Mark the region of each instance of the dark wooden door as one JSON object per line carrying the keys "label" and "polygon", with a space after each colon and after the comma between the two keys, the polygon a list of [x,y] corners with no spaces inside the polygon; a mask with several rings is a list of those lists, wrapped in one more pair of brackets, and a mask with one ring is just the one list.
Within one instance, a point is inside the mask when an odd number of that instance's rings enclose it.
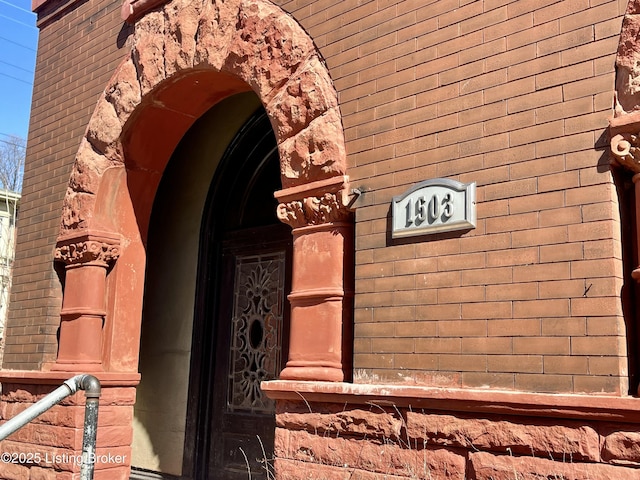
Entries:
{"label": "dark wooden door", "polygon": [[265,112],[261,110],[251,117],[238,133],[220,161],[204,211],[199,266],[187,419],[187,430],[183,470],[188,478],[200,480],[214,479],[218,480],[270,478],[275,426],[275,404],[260,391],[260,381],[276,379],[286,362],[289,305],[285,297],[289,291],[292,242],[291,229],[277,220],[274,192],[280,189],[280,164],[274,135]]}
{"label": "dark wooden door", "polygon": [[273,471],[272,460],[275,425],[275,403],[260,390],[260,382],[276,378],[283,367],[283,337],[288,325],[288,309],[286,305],[291,248],[291,234],[281,228],[270,227],[238,232],[230,236],[223,244],[223,272],[218,327],[212,408],[211,448],[209,466],[209,479],[247,480],[251,469],[251,479],[268,478],[267,471]]}

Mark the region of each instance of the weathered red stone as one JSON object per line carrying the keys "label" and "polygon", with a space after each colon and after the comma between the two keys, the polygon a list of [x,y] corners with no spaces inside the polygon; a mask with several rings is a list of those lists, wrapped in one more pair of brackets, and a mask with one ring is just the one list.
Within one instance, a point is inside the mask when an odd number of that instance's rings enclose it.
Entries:
{"label": "weathered red stone", "polygon": [[133,59],[130,55],[119,65],[105,89],[105,97],[113,106],[122,125],[124,125],[130,115],[141,101],[141,95],[140,84],[137,75],[137,71]]}
{"label": "weathered red stone", "polygon": [[137,22],[134,37],[134,43],[132,49],[133,59],[136,65],[141,88],[141,95],[143,96],[150,92],[153,88],[166,78],[165,68],[164,53],[165,49],[164,45],[165,21],[164,12],[156,11],[146,15]]}
{"label": "weathered red stone", "polygon": [[236,20],[240,7],[240,0],[232,0],[234,1],[216,2],[206,2],[200,19],[197,33],[198,37],[195,54],[194,63],[200,67],[211,67],[218,71],[222,70],[224,64],[228,55],[228,51],[231,40],[236,32]]}
{"label": "weathered red stone", "polygon": [[638,469],[619,467],[594,463],[574,463],[568,459],[563,462],[528,456],[495,455],[483,452],[469,453],[470,466],[470,478],[477,480],[533,480],[552,479],[575,480],[638,480],[640,473]]}
{"label": "weathered red stone", "polygon": [[444,448],[411,448],[400,440],[386,439],[378,440],[356,439],[315,435],[305,431],[291,431],[276,429],[275,453],[277,457],[326,465],[338,465],[345,468],[358,469],[382,474],[402,476],[412,478],[428,478],[434,475],[444,478],[464,480],[466,459],[464,455]]}
{"label": "weathered red stone", "polygon": [[323,114],[329,109],[337,107],[337,99],[327,71],[322,64],[318,56],[314,54],[301,66],[296,74],[288,82],[273,98],[265,107],[272,122],[274,130],[280,139],[284,139],[296,134],[306,127],[315,118]]}
{"label": "weathered red stone", "polygon": [[189,0],[174,0],[166,5],[164,9],[165,15],[165,40],[164,45],[165,49],[164,53],[165,59],[165,72],[168,77],[179,71],[193,67],[193,64],[196,46],[196,34],[198,30],[200,13],[203,7],[202,3]]}
{"label": "weathered red stone", "polygon": [[616,111],[617,116],[640,108],[640,66],[638,60],[640,57],[640,45],[637,40],[640,35],[640,15],[637,14],[640,10],[640,2],[632,0],[628,2],[627,11],[623,21],[616,61],[617,68],[616,83],[617,102]]}
{"label": "weathered red stone", "polygon": [[344,143],[332,141],[336,135],[340,136],[342,131],[339,110],[335,108],[329,110],[319,117],[310,122],[309,126],[294,136],[286,139],[279,144],[283,188],[316,180],[326,179],[346,172]]}
{"label": "weathered red stone", "polygon": [[315,412],[316,406],[310,406],[311,412],[303,413],[282,412],[276,415],[276,426],[290,430],[304,430],[318,434],[338,437],[351,436],[357,436],[361,438],[385,438],[396,439],[400,438],[404,420],[398,417],[397,411],[385,412],[374,412],[356,408],[355,409],[347,408],[342,412],[330,413]]}
{"label": "weathered red stone", "polygon": [[552,457],[560,459],[600,461],[599,435],[593,427],[577,422],[564,422],[560,424],[542,420],[519,422],[514,418],[507,421],[494,418],[461,417],[443,414],[433,414],[422,412],[410,411],[406,412],[407,434],[411,440],[430,445],[456,446],[470,449],[491,450],[503,453],[509,451],[515,454],[541,456],[547,458]]}
{"label": "weathered red stone", "polygon": [[353,468],[348,468],[340,466],[331,466],[291,460],[276,459],[274,463],[276,477],[280,480],[324,480],[328,479],[335,480],[398,480],[407,479],[407,477],[369,472]]}
{"label": "weathered red stone", "polygon": [[631,430],[628,425],[620,425],[614,428],[610,427],[603,432],[602,459],[611,463],[640,465],[640,432]]}
{"label": "weathered red stone", "polygon": [[246,81],[262,100],[263,104],[267,104],[280,87],[295,73],[298,68],[315,50],[312,42],[308,36],[291,17],[283,13],[280,8],[268,2],[255,2],[243,1],[238,14],[237,32],[232,38],[223,70],[236,75]]}

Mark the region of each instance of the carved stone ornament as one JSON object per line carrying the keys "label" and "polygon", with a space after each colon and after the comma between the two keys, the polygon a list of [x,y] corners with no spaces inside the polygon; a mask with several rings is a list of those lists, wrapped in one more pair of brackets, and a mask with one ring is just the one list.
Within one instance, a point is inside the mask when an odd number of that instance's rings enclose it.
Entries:
{"label": "carved stone ornament", "polygon": [[613,157],[620,165],[630,170],[635,174],[640,173],[640,135],[626,133],[622,133],[614,136],[611,140],[610,144]]}
{"label": "carved stone ornament", "polygon": [[277,210],[277,215],[280,221],[289,225],[294,228],[336,222],[346,221],[351,213],[346,206],[342,192],[337,193],[326,193],[320,196],[314,196],[306,197],[301,200],[296,200],[289,202],[279,204]]}
{"label": "carved stone ornament", "polygon": [[58,239],[57,246],[55,252],[55,260],[63,262],[68,265],[75,264],[96,263],[106,266],[117,259],[120,253],[120,241],[118,237],[108,234],[83,233],[79,235],[69,235]]}

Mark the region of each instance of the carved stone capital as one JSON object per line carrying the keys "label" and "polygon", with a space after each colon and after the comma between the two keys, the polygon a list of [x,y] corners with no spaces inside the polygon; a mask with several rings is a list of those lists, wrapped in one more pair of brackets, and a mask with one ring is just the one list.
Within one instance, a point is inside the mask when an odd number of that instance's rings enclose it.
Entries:
{"label": "carved stone capital", "polygon": [[328,223],[341,222],[347,220],[351,214],[348,191],[349,187],[348,176],[337,176],[331,178],[310,183],[296,187],[286,189],[275,193],[275,197],[279,200],[277,215],[280,221],[289,225],[293,228],[297,228]]}
{"label": "carved stone capital", "polygon": [[277,215],[280,220],[294,228],[344,221],[348,219],[350,212],[344,202],[342,192],[336,193],[326,193],[320,196],[314,196],[306,197],[301,200],[296,200],[278,204]]}
{"label": "carved stone capital", "polygon": [[622,133],[612,137],[610,142],[611,150],[614,160],[620,165],[636,174],[640,173],[640,134]]}
{"label": "carved stone capital", "polygon": [[84,230],[69,234],[59,238],[55,250],[55,260],[70,265],[92,263],[107,266],[118,258],[120,253],[120,239],[118,235],[104,232],[93,232]]}

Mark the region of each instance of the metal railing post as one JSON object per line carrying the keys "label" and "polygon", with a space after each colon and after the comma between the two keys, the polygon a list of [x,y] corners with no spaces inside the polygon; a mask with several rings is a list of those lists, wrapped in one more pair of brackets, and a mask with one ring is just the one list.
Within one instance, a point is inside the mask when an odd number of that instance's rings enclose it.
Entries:
{"label": "metal railing post", "polygon": [[96,442],[98,419],[98,413],[99,399],[101,392],[101,388],[100,383],[97,378],[90,375],[85,375],[82,382],[82,388],[85,392],[86,399],[83,438],[82,462],[80,480],[93,480],[96,456]]}

